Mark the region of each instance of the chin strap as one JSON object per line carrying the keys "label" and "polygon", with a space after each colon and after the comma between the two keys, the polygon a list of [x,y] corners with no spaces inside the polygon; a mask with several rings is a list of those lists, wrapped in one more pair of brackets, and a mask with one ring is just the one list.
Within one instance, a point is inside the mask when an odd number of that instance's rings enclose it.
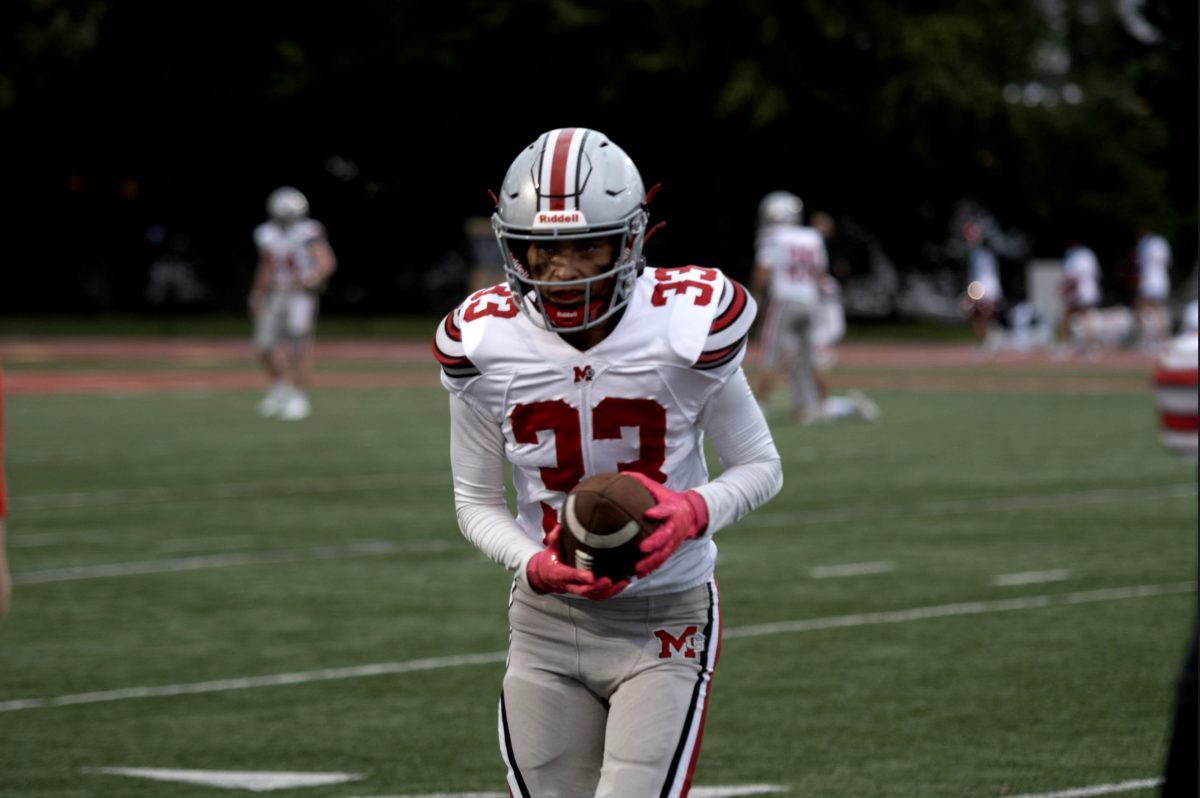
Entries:
{"label": "chin strap", "polygon": [[567,308],[561,308],[549,302],[542,300],[542,306],[548,319],[559,329],[569,331],[573,328],[580,327],[584,324],[602,315],[609,301],[608,299],[597,299],[585,306],[578,306]]}

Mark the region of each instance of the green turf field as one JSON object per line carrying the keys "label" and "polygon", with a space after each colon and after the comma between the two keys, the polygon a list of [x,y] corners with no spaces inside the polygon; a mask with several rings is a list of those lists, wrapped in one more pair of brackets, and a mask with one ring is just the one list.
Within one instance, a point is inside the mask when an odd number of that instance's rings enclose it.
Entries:
{"label": "green turf field", "polygon": [[[444,391],[424,388],[316,391],[313,418],[295,424],[256,417],[257,391],[10,396],[6,407],[13,611],[0,628],[0,796],[174,798],[249,794],[243,790],[114,775],[98,768],[357,773],[355,782],[277,790],[284,797],[500,795],[505,785],[495,738],[495,705],[503,664],[508,576],[460,537],[452,510]],[[898,391],[873,393],[884,413],[881,423],[790,426],[780,403],[771,413],[787,481],[780,497],[718,538],[725,638],[695,784],[713,795],[765,794],[714,789],[768,784],[803,798],[992,798],[1127,783],[1124,795],[1149,796],[1162,767],[1174,681],[1192,620],[1197,557],[1196,472],[1159,446],[1150,395]]]}

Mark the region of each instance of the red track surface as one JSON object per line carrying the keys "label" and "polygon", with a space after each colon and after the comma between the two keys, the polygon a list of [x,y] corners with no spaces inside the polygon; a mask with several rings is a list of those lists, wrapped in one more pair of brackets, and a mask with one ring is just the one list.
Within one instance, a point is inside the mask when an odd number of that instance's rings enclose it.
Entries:
{"label": "red track surface", "polygon": [[[9,338],[0,339],[0,362],[5,364],[5,391],[11,394],[92,393],[119,393],[173,390],[206,391],[262,388],[265,379],[254,369],[254,353],[248,341],[217,339]],[[1000,352],[991,360],[981,361],[973,347],[956,344],[897,343],[893,344],[859,343],[841,345],[831,380],[834,389],[931,390],[1005,392],[1046,391],[1081,393],[1127,393],[1148,391],[1152,362],[1146,355],[1131,351],[1110,352],[1095,360],[1056,360],[1045,352]],[[316,348],[317,373],[313,379],[317,387],[360,388],[406,387],[437,384],[438,370],[427,343],[408,341],[336,341],[319,341]],[[119,366],[136,360],[162,368],[130,370]],[[337,370],[321,370],[322,364],[343,363]],[[756,353],[750,352],[748,362],[752,370]],[[55,363],[65,364],[49,370],[43,367]]]}

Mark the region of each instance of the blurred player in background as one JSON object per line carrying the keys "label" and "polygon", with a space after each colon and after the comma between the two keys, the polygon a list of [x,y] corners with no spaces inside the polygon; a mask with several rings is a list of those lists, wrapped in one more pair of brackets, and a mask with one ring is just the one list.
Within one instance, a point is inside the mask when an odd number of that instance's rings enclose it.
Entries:
{"label": "blurred player in background", "polygon": [[[450,447],[458,522],[464,535],[488,557],[515,572],[509,603],[510,644],[499,709],[499,735],[510,794],[543,798],[687,796],[700,745],[709,691],[721,640],[713,534],[769,500],[783,484],[779,455],[740,365],[756,305],[744,288],[712,267],[651,268],[644,265],[648,197],[635,164],[617,145],[596,130],[568,128],[543,133],[513,161],[502,184],[493,221],[507,282],[475,292],[445,318],[435,333],[434,349],[450,399]],[[615,470],[630,473],[658,500],[646,516],[664,522],[642,543],[636,577],[615,583],[561,562],[559,513],[567,493],[586,477]],[[711,442],[725,470],[710,482],[703,442]],[[510,467],[518,512],[515,521],[506,502],[505,470]]]}
{"label": "blurred player in background", "polygon": [[[1063,275],[1059,288],[1063,309],[1058,330],[1059,345],[1066,348],[1071,346],[1073,338],[1081,347],[1096,339],[1087,329],[1092,313],[1100,303],[1100,266],[1094,251],[1073,237],[1068,242],[1063,261]],[[1080,334],[1072,333],[1075,328],[1080,328]]]}
{"label": "blurred player in background", "polygon": [[815,336],[820,310],[822,284],[829,276],[827,250],[821,232],[802,225],[803,203],[797,195],[786,191],[771,191],[759,204],[754,270],[751,279],[750,292],[760,304],[766,302],[766,310],[760,332],[760,362],[755,394],[764,408],[781,371],[785,371],[789,379],[793,417],[804,424],[824,420],[823,395],[817,364],[817,347]]}
{"label": "blurred player in background", "polygon": [[1137,285],[1137,296],[1135,302],[1136,319],[1140,344],[1149,351],[1156,351],[1166,340],[1170,334],[1171,320],[1167,302],[1170,291],[1169,271],[1172,255],[1170,246],[1163,237],[1142,226],[1139,230],[1135,253]]}
{"label": "blurred player in background", "polygon": [[963,224],[962,234],[968,245],[968,283],[963,299],[963,308],[968,317],[975,340],[981,354],[989,354],[991,342],[989,338],[994,320],[1003,308],[1004,295],[1000,278],[998,260],[979,224],[973,220]]}
{"label": "blurred player in background", "polygon": [[286,186],[274,190],[267,199],[268,220],[254,229],[254,240],[259,253],[258,265],[249,299],[249,306],[254,322],[254,342],[262,365],[270,381],[268,392],[258,406],[262,416],[293,420],[304,419],[311,411],[307,393],[311,378],[313,341],[320,294],[338,264],[321,223],[309,217],[309,202],[299,190]]}
{"label": "blurred player in background", "polygon": [[[846,321],[840,282],[834,274],[834,265],[831,260],[829,272],[822,277],[819,286],[819,301],[813,332],[815,374],[824,418],[831,420],[850,419],[879,420],[881,413],[879,407],[860,390],[850,390],[844,395],[835,395],[830,392],[829,375],[837,360],[837,345],[843,340],[846,330]],[[834,219],[828,212],[818,211],[811,216],[810,225],[822,236],[828,254],[830,242],[836,230]]]}
{"label": "blurred player in background", "polygon": [[7,496],[4,463],[4,427],[3,400],[4,396],[3,385],[3,373],[0,369],[0,620],[6,615],[11,600],[11,578],[7,564],[6,543]]}

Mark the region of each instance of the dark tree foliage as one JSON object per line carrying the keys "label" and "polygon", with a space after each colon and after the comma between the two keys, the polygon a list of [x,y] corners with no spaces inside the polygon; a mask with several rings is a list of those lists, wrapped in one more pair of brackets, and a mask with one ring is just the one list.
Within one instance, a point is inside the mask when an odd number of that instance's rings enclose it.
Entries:
{"label": "dark tree foliage", "polygon": [[[1031,242],[1030,255],[1056,258],[1069,231],[1090,239],[1110,263],[1124,256],[1142,219],[1160,228],[1176,247],[1176,274],[1186,274],[1196,257],[1196,3],[1149,0],[1140,10],[1161,35],[1151,44],[1132,36],[1111,2],[808,0],[607,0],[470,0],[438,4],[385,0],[324,4],[175,0],[13,0],[0,6],[0,129],[5,132],[3,206],[15,263],[6,269],[0,309],[9,312],[137,310],[149,261],[169,247],[203,264],[219,310],[238,310],[254,262],[250,236],[268,190],[286,182],[303,188],[343,260],[330,310],[397,313],[442,309],[461,285],[464,219],[491,213],[489,197],[516,152],[546,128],[578,124],[606,131],[636,159],[648,185],[665,185],[650,210],[669,225],[649,247],[657,263],[711,263],[744,278],[749,271],[755,209],[763,193],[781,187],[874,231],[901,270],[923,270],[944,261],[947,226],[958,200],[971,196]],[[1012,93],[1034,81],[1079,87],[1082,103],[1028,104]],[[1046,68],[1036,57],[1048,41],[1070,57],[1068,69]],[[1047,22],[1046,6],[1062,7],[1057,25]]]}

